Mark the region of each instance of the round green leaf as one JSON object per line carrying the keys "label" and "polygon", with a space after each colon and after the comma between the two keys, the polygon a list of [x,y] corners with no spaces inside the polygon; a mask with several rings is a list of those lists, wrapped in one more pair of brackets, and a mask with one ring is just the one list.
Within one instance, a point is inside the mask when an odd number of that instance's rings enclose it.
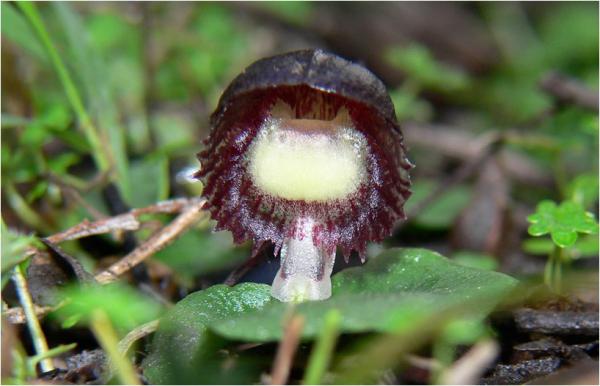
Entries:
{"label": "round green leaf", "polygon": [[[370,260],[363,266],[351,268],[334,275],[332,297],[324,301],[300,303],[294,306],[293,312],[302,315],[305,320],[302,336],[307,340],[317,336],[324,323],[324,316],[334,308],[342,315],[340,332],[345,333],[374,331],[387,332],[403,332],[418,329],[429,319],[451,311],[460,312],[460,316],[483,317],[517,284],[516,280],[500,273],[461,266],[432,251],[420,249],[391,249]],[[199,373],[194,367],[213,358],[210,353],[226,341],[218,339],[267,342],[280,340],[292,305],[280,302],[270,296],[270,285],[243,283],[232,288],[219,285],[191,294],[174,307],[161,322],[150,355],[144,363],[145,373],[152,383],[174,382],[182,379],[164,376],[170,365],[177,364],[182,372]]]}
{"label": "round green leaf", "polygon": [[572,246],[577,239],[577,233],[593,234],[598,233],[598,224],[592,214],[585,211],[581,204],[573,201],[565,201],[558,206],[554,202],[546,200],[541,202],[537,207],[536,213],[528,216],[528,220],[531,224],[528,230],[529,234],[535,236],[540,236],[551,232],[551,237],[555,244],[563,248]]}
{"label": "round green leaf", "polygon": [[535,224],[530,225],[528,229],[528,233],[533,236],[540,236],[548,233],[550,230],[547,224],[537,223],[533,223]]}
{"label": "round green leaf", "polygon": [[562,248],[570,247],[576,242],[577,238],[577,232],[559,231],[555,231],[551,233],[552,239],[556,245]]}

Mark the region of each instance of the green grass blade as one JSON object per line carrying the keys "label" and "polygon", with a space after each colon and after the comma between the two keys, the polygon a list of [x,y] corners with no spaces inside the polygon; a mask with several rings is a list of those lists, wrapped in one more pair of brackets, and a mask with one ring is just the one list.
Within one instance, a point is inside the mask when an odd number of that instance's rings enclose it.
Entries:
{"label": "green grass blade", "polygon": [[328,367],[334,350],[338,335],[341,318],[341,314],[337,309],[333,309],[326,314],[323,329],[316,343],[309,360],[303,384],[308,385],[312,385],[323,384],[322,379]]}
{"label": "green grass blade", "polygon": [[82,18],[66,2],[53,2],[51,6],[57,22],[61,26],[65,42],[65,56],[71,60],[73,73],[80,81],[83,92],[88,102],[88,111],[94,121],[101,130],[107,144],[110,148],[114,169],[116,175],[114,180],[126,201],[131,204],[130,180],[126,141],[126,128],[121,121],[119,111],[115,101],[117,100],[110,73],[100,50],[91,46],[89,32]]}
{"label": "green grass blade", "polygon": [[57,73],[62,84],[68,100],[76,114],[82,129],[92,149],[92,155],[100,171],[105,172],[111,168],[111,158],[108,147],[104,143],[85,108],[80,95],[65,65],[52,41],[37,9],[33,3],[24,1],[16,3],[33,27],[46,50]]}

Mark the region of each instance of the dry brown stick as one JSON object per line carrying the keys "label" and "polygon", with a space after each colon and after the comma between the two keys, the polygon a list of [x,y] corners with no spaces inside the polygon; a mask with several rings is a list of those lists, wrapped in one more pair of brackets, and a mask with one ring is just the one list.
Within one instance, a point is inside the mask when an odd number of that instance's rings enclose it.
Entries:
{"label": "dry brown stick", "polygon": [[[92,222],[85,220],[78,224],[62,232],[47,237],[47,240],[55,244],[62,242],[115,231],[130,231],[137,230],[141,225],[137,217],[147,214],[168,213],[176,213],[191,205],[197,205],[204,202],[200,197],[192,198],[181,198],[159,202],[144,208],[132,209],[130,212]],[[28,256],[32,254],[36,251],[32,249],[27,252]]]}
{"label": "dry brown stick", "polygon": [[421,357],[413,354],[407,354],[406,357],[407,362],[412,366],[419,368],[424,369],[431,371],[436,371],[440,369],[442,365],[436,359],[430,358]]}
{"label": "dry brown stick", "polygon": [[557,99],[560,103],[571,103],[584,108],[597,112],[599,109],[599,99],[598,90],[593,90],[577,80],[556,72],[550,72],[541,79],[540,85],[543,90]]}
{"label": "dry brown stick", "polygon": [[180,198],[158,202],[158,203],[142,208],[133,209],[129,212],[137,217],[145,214],[166,213],[176,213],[181,211],[191,205],[195,205],[199,203],[204,203],[205,200],[199,197],[195,197],[191,198]]}
{"label": "dry brown stick", "polygon": [[[26,319],[24,311],[21,307],[13,307],[2,311],[2,313],[7,319],[10,323],[15,324],[22,324],[26,323]],[[55,307],[40,306],[34,305],[34,311],[36,316],[39,317],[43,316],[52,311]]]}
{"label": "dry brown stick", "polygon": [[[139,229],[140,225],[137,217],[145,214],[162,213],[174,213],[194,207],[201,208],[204,204],[204,200],[198,197],[192,198],[182,198],[164,201],[142,208],[132,210],[128,213],[92,222],[85,220],[83,222],[72,227],[63,232],[50,236],[45,239],[54,244],[57,244],[61,242],[114,231]],[[14,307],[3,311],[9,322],[16,324],[22,324],[26,322],[25,315],[21,307]],[[45,315],[58,307],[42,307],[36,305],[34,308],[35,314],[40,317]],[[25,253],[26,257],[36,253],[38,249],[30,248]],[[142,245],[127,256],[129,256],[141,248]],[[161,248],[167,245],[165,243]]]}
{"label": "dry brown stick", "polygon": [[281,385],[286,384],[294,357],[299,343],[301,334],[304,324],[304,317],[297,315],[293,315],[285,328],[284,335],[279,345],[274,362],[272,371],[271,382],[272,385]]}
{"label": "dry brown stick", "polygon": [[121,275],[153,254],[162,249],[172,242],[189,227],[207,213],[201,210],[205,203],[205,200],[193,200],[183,211],[178,217],[135,249],[95,277],[98,282],[102,284],[108,283],[114,281]]}
{"label": "dry brown stick", "polygon": [[124,214],[91,222],[85,220],[73,227],[61,232],[48,237],[47,240],[55,244],[69,240],[73,240],[90,236],[95,235],[124,230],[131,231],[139,229],[140,223],[135,216],[130,213]]}
{"label": "dry brown stick", "polygon": [[[403,125],[406,143],[411,147],[421,147],[430,151],[434,151],[446,156],[459,159],[464,161],[468,161],[478,156],[488,143],[489,134],[477,136],[467,130],[443,125],[405,123]],[[540,185],[544,186],[553,183],[551,173],[541,168],[526,156],[518,152],[505,148],[500,152],[499,156],[508,175],[514,179],[530,185]],[[512,141],[519,135],[519,130],[508,131],[504,130],[501,134]],[[529,138],[521,138],[529,142]],[[536,140],[544,140],[540,138]]]}
{"label": "dry brown stick", "polygon": [[491,339],[479,342],[449,368],[443,373],[441,383],[452,385],[464,385],[477,384],[480,378],[484,373],[488,367],[495,359],[498,355],[500,350],[498,343]]}

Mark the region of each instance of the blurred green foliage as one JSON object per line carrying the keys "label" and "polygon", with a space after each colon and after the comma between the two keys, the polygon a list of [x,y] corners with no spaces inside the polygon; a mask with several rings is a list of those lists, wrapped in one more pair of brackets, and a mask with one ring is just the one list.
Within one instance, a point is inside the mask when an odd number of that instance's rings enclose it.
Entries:
{"label": "blurred green foliage", "polygon": [[35,247],[40,248],[44,245],[33,235],[20,234],[8,228],[3,220],[1,223],[1,238],[2,250],[1,261],[2,283],[2,289],[10,278],[10,270],[17,264],[21,263],[25,258],[25,252],[30,247]]}
{"label": "blurred green foliage", "polygon": [[72,344],[55,346],[44,354],[40,354],[28,357],[21,346],[17,349],[13,350],[12,355],[13,365],[11,377],[2,379],[2,384],[17,385],[27,384],[33,381],[37,376],[36,368],[43,359],[55,357],[68,352],[76,347],[75,343]]}
{"label": "blurred green foliage", "polygon": [[[597,236],[593,235],[587,236],[578,237],[576,242],[568,250],[569,258],[573,259],[584,258],[597,258],[599,251],[599,245]],[[539,255],[547,255],[551,254],[555,246],[554,242],[548,238],[532,238],[524,240],[523,244],[523,249],[528,253]]]}
{"label": "blurred green foliage", "polygon": [[[439,229],[449,228],[469,202],[471,197],[471,191],[469,187],[465,185],[457,185],[446,190],[433,202],[421,211],[413,221],[420,226],[428,228]],[[436,181],[429,179],[423,178],[414,182],[411,188],[412,192],[411,199],[407,201],[405,209],[408,214],[424,199],[430,195],[437,186]]]}
{"label": "blurred green foliage", "polygon": [[220,88],[226,79],[230,78],[244,66],[248,53],[249,40],[230,13],[221,5],[207,3],[197,7],[191,16],[185,29],[175,29],[163,36],[157,37],[169,48],[157,70],[157,96],[165,99],[188,100],[192,94],[199,94],[207,98],[211,106],[215,105],[216,100],[220,94]]}
{"label": "blurred green foliage", "polygon": [[264,2],[258,2],[258,6],[266,10],[279,16],[284,20],[295,25],[302,26],[310,22],[311,17],[314,17],[313,5],[308,1],[266,1]]}
{"label": "blurred green foliage", "polygon": [[[142,207],[167,198],[171,195],[171,165],[173,161],[189,163],[197,166],[194,156],[199,148],[197,115],[188,115],[166,110],[147,111],[149,101],[157,100],[187,103],[191,98],[207,98],[207,105],[214,105],[224,83],[247,63],[249,53],[248,36],[227,8],[217,4],[197,4],[185,18],[185,22],[162,33],[138,28],[129,14],[120,12],[115,7],[106,7],[93,12],[81,12],[70,4],[54,3],[37,7],[58,51],[103,139],[103,144],[113,155],[117,173],[112,176],[125,200],[131,207]],[[33,110],[31,118],[2,113],[2,181],[9,198],[9,204],[28,225],[47,234],[74,225],[91,215],[85,209],[62,207],[62,188],[47,177],[53,175],[82,192],[85,199],[98,210],[105,211],[106,207],[97,189],[89,191],[87,182],[93,177],[87,170],[82,174],[80,166],[94,150],[80,131],[74,130],[80,123],[62,91],[56,75],[49,64],[48,54],[23,13],[12,4],[2,3],[2,35],[13,45],[24,51],[31,60],[31,99]],[[174,247],[163,252],[159,258],[169,261],[181,271],[188,285],[194,274],[228,268],[241,258],[242,253],[232,253],[231,244],[203,233],[201,237],[192,236],[182,240],[181,245],[189,250],[208,251],[208,257],[199,264],[206,268],[189,269],[198,265],[190,254]],[[142,12],[159,12],[167,8],[164,4],[140,5]],[[39,202],[48,202],[46,217],[42,218],[36,208]],[[149,38],[159,47],[168,48],[165,52],[144,46]],[[70,253],[86,257],[86,252],[71,244]],[[30,184],[25,195],[16,185]],[[60,152],[44,150],[58,145]]]}
{"label": "blurred green foliage", "polygon": [[452,68],[437,61],[426,47],[416,43],[403,47],[394,47],[388,50],[385,55],[388,62],[405,73],[407,78],[403,85],[391,91],[390,95],[394,104],[398,118],[402,120],[429,121],[433,115],[433,109],[430,103],[418,96],[423,91],[433,91],[444,94],[456,93],[466,89],[469,85],[470,78],[460,70]]}
{"label": "blurred green foliage", "polygon": [[469,78],[460,70],[454,69],[435,60],[431,53],[425,46],[414,43],[404,47],[396,47],[389,50],[387,54],[387,58],[390,63],[403,71],[411,82],[417,83],[421,88],[445,93],[454,92],[468,87]]}
{"label": "blurred green foliage", "polygon": [[225,232],[220,232],[214,233],[206,229],[186,233],[167,248],[157,253],[154,258],[172,268],[178,276],[182,283],[189,287],[193,286],[194,278],[205,275],[217,272],[224,269],[230,269],[240,264],[247,259],[249,252],[249,248],[234,247],[232,238],[230,234]]}
{"label": "blurred green foliage", "polygon": [[61,296],[68,300],[64,306],[55,311],[54,315],[70,326],[76,323],[90,323],[93,317],[93,313],[98,310],[102,310],[108,317],[117,331],[123,336],[132,329],[142,324],[157,318],[162,312],[162,305],[154,300],[134,289],[123,284],[115,283],[101,286],[97,285],[71,286],[61,290]]}
{"label": "blurred green foliage", "polygon": [[526,17],[522,3],[496,3],[481,7],[502,54],[502,61],[498,69],[498,73],[482,82],[478,94],[488,109],[499,121],[511,124],[524,123],[551,107],[551,99],[537,86],[541,76],[549,70],[564,71],[574,76],[590,80],[594,73],[597,81],[598,32],[589,26],[598,25],[598,12],[590,12],[590,8],[582,3],[563,4],[545,12],[540,12],[540,18],[535,25]]}
{"label": "blurred green foliage", "polygon": [[457,251],[452,256],[452,260],[457,263],[465,266],[484,270],[488,270],[492,271],[497,269],[499,265],[497,260],[492,256],[487,255],[479,252],[467,251]]}

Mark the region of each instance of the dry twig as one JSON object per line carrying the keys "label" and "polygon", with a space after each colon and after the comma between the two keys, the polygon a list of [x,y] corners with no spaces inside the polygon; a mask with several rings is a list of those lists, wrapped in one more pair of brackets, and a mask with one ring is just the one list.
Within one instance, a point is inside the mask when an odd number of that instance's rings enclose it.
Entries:
{"label": "dry twig", "polygon": [[[164,201],[142,208],[132,210],[128,213],[92,222],[86,220],[60,233],[48,237],[45,239],[54,245],[64,241],[73,240],[94,235],[126,230],[138,230],[141,224],[138,218],[143,215],[149,214],[182,212],[173,222],[163,228],[148,240],[105,271],[95,277],[101,283],[107,283],[112,281],[132,267],[166,246],[171,242],[204,214],[201,210],[205,202],[203,198],[195,197],[193,198],[182,198]],[[26,322],[25,313],[21,307],[15,307],[2,311],[10,323],[21,324]],[[43,316],[60,306],[50,307],[42,307],[33,305],[33,312],[38,317]],[[26,251],[25,255],[30,256],[36,253],[37,249],[31,248]]]}
{"label": "dry twig", "polygon": [[598,90],[593,90],[577,80],[556,72],[550,72],[543,77],[540,83],[541,88],[546,92],[554,97],[561,103],[571,103],[584,108],[597,112],[599,109],[599,99]]}
{"label": "dry twig", "polygon": [[[2,314],[6,317],[9,322],[13,324],[22,324],[26,323],[27,319],[26,318],[25,313],[21,307],[15,307],[4,310]],[[52,311],[55,307],[42,306],[38,306],[34,304],[33,307],[33,311],[36,316],[39,317],[43,316]]]}
{"label": "dry twig", "polygon": [[[440,125],[404,123],[403,127],[406,143],[413,147],[419,147],[438,152],[443,155],[467,162],[478,157],[489,144],[489,135],[493,136],[494,132],[481,136],[477,136],[467,130]],[[498,155],[505,171],[511,178],[529,185],[540,185],[544,186],[552,183],[552,176],[548,171],[541,168],[526,156],[518,152],[505,148],[500,150]],[[517,137],[521,137],[518,130],[503,130],[501,134],[512,141]],[[533,138],[520,138],[524,140],[532,140]],[[543,138],[534,138],[538,141]]]}
{"label": "dry twig", "polygon": [[60,233],[51,236],[46,239],[55,244],[65,241],[73,240],[90,236],[95,235],[124,230],[131,231],[139,229],[140,223],[134,215],[130,213],[107,218],[92,222],[85,220],[79,224]]}
{"label": "dry twig", "polygon": [[299,315],[294,315],[289,321],[285,328],[284,335],[277,351],[273,366],[271,380],[271,385],[282,385],[287,383],[290,370],[300,339],[301,334],[304,324],[304,318]]}
{"label": "dry twig", "polygon": [[405,356],[408,364],[417,368],[424,369],[429,371],[434,372],[441,369],[442,365],[436,359],[423,357],[412,354],[409,354]]}
{"label": "dry twig", "polygon": [[[62,232],[50,236],[45,239],[54,244],[58,244],[65,241],[73,240],[96,235],[119,231],[133,231],[137,230],[142,226],[138,218],[143,215],[163,213],[167,214],[180,212],[187,207],[204,203],[203,199],[196,197],[192,198],[181,198],[159,202],[147,207],[135,209],[123,214],[90,222],[86,220]],[[26,251],[26,256],[30,256],[36,253],[35,248],[31,248]]]}
{"label": "dry twig", "polygon": [[478,343],[474,346],[464,355],[442,374],[442,384],[461,385],[477,384],[480,378],[484,373],[488,367],[495,359],[499,352],[499,344],[493,340],[486,340]]}
{"label": "dry twig", "polygon": [[168,245],[175,240],[178,236],[199,219],[207,213],[201,210],[205,203],[205,200],[193,200],[183,211],[178,217],[160,231],[152,236],[130,253],[125,256],[95,277],[99,283],[104,284],[114,281],[121,275],[150,256]]}

